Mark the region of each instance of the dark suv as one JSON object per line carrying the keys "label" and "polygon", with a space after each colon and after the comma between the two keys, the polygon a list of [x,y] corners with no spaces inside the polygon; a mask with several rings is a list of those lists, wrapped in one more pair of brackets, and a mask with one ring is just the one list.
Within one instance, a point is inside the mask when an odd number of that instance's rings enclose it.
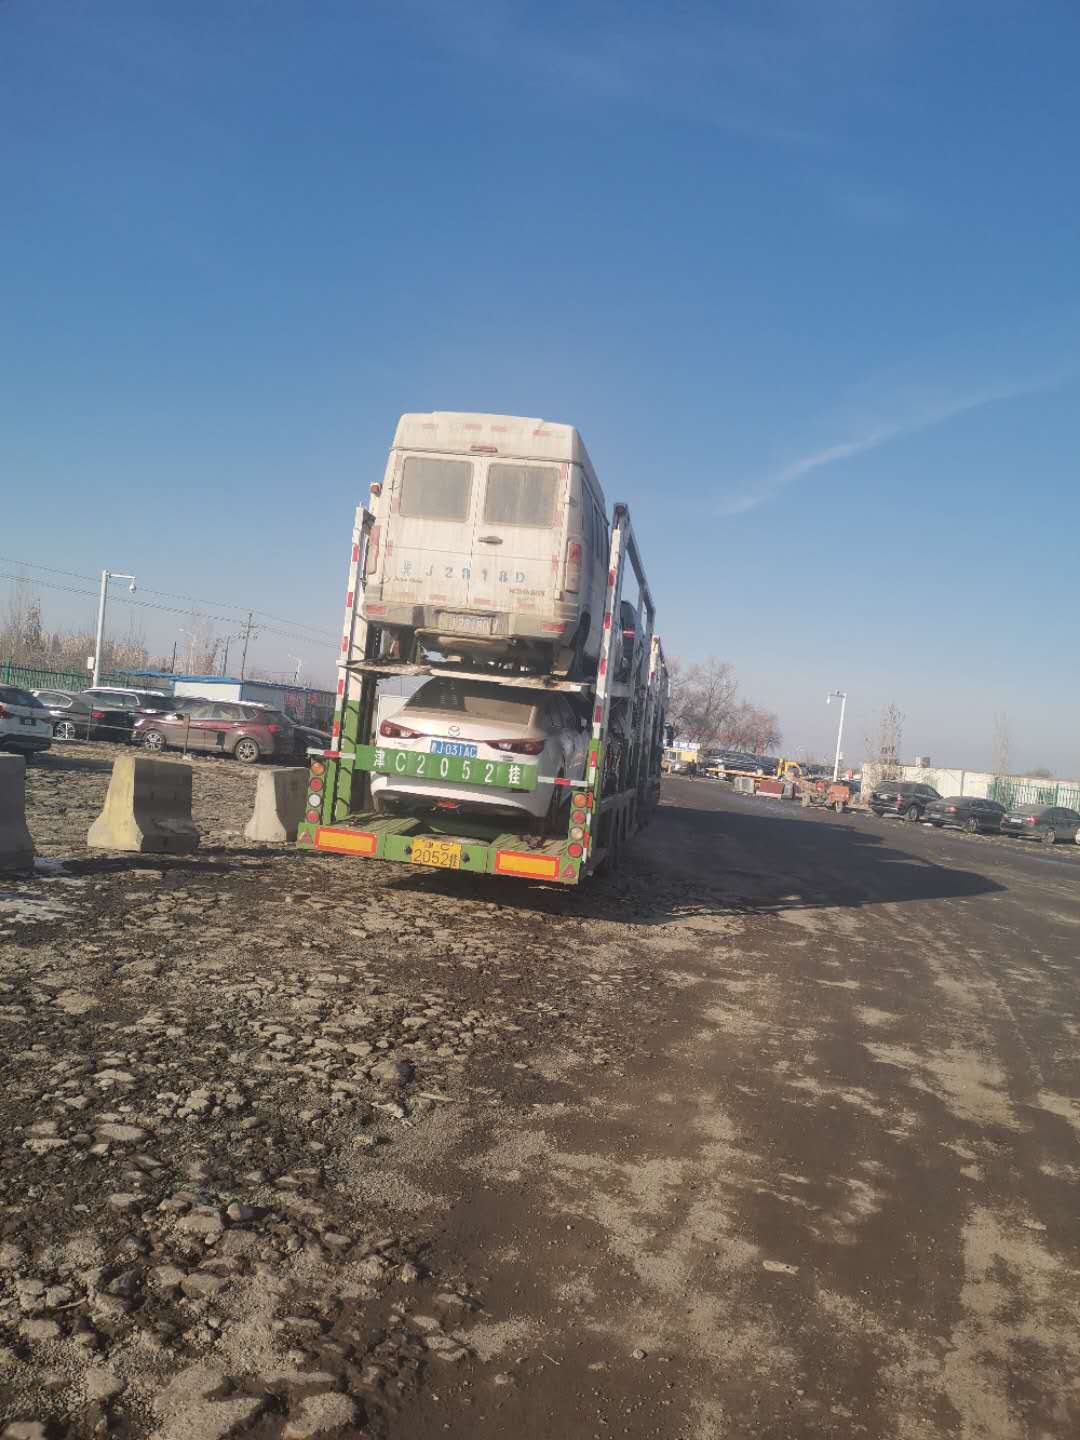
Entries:
{"label": "dark suv", "polygon": [[921,821],[927,807],[933,802],[942,798],[933,786],[913,782],[884,782],[872,791],[869,804],[871,810],[876,816],[899,815],[911,823]]}

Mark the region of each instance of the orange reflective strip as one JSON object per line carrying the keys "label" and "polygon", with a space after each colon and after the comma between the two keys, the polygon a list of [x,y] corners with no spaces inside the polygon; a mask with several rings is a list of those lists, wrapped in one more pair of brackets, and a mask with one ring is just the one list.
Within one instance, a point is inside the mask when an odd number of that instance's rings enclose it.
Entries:
{"label": "orange reflective strip", "polygon": [[315,833],[315,844],[316,848],[343,853],[366,855],[374,855],[377,848],[377,837],[374,833],[343,830],[321,827]]}
{"label": "orange reflective strip", "polygon": [[560,863],[557,856],[538,856],[525,853],[504,851],[496,851],[495,864],[495,872],[505,874],[513,874],[538,878],[558,878]]}

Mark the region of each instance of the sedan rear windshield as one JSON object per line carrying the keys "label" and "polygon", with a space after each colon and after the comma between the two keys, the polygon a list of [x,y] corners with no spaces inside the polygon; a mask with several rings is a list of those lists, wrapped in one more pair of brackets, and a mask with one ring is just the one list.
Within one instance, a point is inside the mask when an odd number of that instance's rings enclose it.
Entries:
{"label": "sedan rear windshield", "polygon": [[407,702],[404,709],[409,711],[422,710],[463,714],[473,718],[524,725],[529,723],[535,704],[533,697],[526,692],[517,694],[478,682],[463,681],[447,677],[440,677],[425,683]]}
{"label": "sedan rear windshield", "polygon": [[465,521],[469,516],[473,467],[471,463],[421,456],[409,456],[404,461],[400,498],[400,514],[405,517],[449,521]]}
{"label": "sedan rear windshield", "polygon": [[533,467],[517,464],[494,463],[489,465],[483,517],[485,523],[545,527],[552,526],[559,472],[554,467]]}
{"label": "sedan rear windshield", "polygon": [[20,706],[35,708],[44,708],[38,698],[29,692],[14,686],[0,686],[0,702]]}

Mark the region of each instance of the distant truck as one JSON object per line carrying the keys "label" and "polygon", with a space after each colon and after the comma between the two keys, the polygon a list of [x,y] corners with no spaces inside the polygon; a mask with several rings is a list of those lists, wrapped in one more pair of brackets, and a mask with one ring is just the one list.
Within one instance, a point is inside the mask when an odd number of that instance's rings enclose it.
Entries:
{"label": "distant truck", "polygon": [[578,431],[573,426],[529,418],[453,412],[403,415],[399,420],[382,484],[372,487],[374,520],[365,558],[363,619],[391,634],[400,660],[415,661],[423,649],[449,660],[507,661],[522,667],[581,679],[595,665],[601,652],[610,538],[604,494]]}

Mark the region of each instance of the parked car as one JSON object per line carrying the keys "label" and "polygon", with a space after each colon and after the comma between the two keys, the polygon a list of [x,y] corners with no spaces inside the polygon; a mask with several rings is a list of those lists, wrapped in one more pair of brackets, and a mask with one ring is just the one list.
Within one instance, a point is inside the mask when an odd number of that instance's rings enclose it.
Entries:
{"label": "parked car", "polygon": [[869,806],[872,812],[880,818],[885,815],[898,815],[910,822],[921,821],[928,806],[933,802],[942,798],[934,787],[914,782],[884,782],[872,791]]}
{"label": "parked car", "polygon": [[1024,838],[1037,838],[1046,844],[1054,844],[1057,840],[1076,841],[1080,835],[1080,812],[1066,807],[1041,806],[1034,804],[1015,807],[1005,814],[1000,823],[1001,832]]}
{"label": "parked car", "polygon": [[961,827],[972,833],[999,832],[1002,818],[1006,812],[1005,807],[993,800],[961,796],[952,796],[933,802],[926,807],[924,819],[936,827]]}
{"label": "parked car", "polygon": [[109,686],[91,686],[80,693],[107,705],[131,711],[144,710],[148,712],[158,713],[169,708],[173,704],[176,697],[161,691],[146,691],[129,687]]}
{"label": "parked car", "polygon": [[46,709],[52,720],[54,736],[59,739],[104,739],[122,743],[130,741],[134,714],[130,709],[110,705],[99,696],[78,692],[51,690],[37,690],[32,692]]}
{"label": "parked car", "polygon": [[41,702],[30,692],[15,686],[0,685],[0,749],[22,752],[28,752],[49,749],[53,736],[52,721]]}
{"label": "parked car", "polygon": [[297,751],[296,729],[284,713],[265,706],[239,702],[199,701],[190,704],[186,700],[183,706],[163,714],[137,714],[133,728],[133,738],[150,751],[159,752],[171,747],[184,747],[191,752],[214,752],[227,754],[248,765],[266,757],[292,757]]}
{"label": "parked car", "polygon": [[581,780],[584,774],[588,737],[585,723],[566,696],[447,676],[430,679],[390,718],[380,723],[377,740],[389,748],[487,762],[520,760],[537,766],[540,780],[534,790],[489,788],[411,775],[374,775],[371,786],[375,809],[415,814],[427,811],[504,816],[520,821],[523,815],[539,826],[553,820],[570,795],[569,787],[555,786],[554,779]]}

